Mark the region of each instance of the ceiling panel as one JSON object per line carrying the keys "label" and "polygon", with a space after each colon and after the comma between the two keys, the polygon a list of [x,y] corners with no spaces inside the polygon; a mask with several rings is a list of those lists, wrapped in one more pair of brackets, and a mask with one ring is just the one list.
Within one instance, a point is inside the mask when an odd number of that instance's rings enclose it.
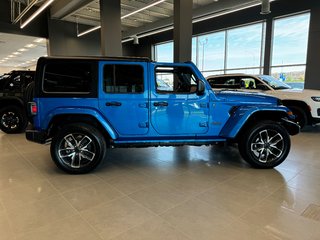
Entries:
{"label": "ceiling panel", "polygon": [[[124,18],[124,16],[154,3],[159,2],[158,0],[121,0],[121,5],[122,27],[123,37],[131,36],[152,30],[152,25],[156,25],[158,27],[162,22],[166,23],[170,20],[172,23],[173,15],[173,0],[165,0],[149,8]],[[100,25],[100,8],[98,0],[57,0],[55,4],[60,6],[60,8],[54,6],[55,11],[51,11],[52,18],[83,24],[94,27]],[[236,8],[240,8],[247,4],[261,4],[261,0],[193,0],[193,12],[199,15],[203,15],[221,12]],[[63,13],[65,14],[57,14],[57,12]],[[65,6],[66,9],[61,10]]]}
{"label": "ceiling panel", "polygon": [[12,34],[0,33],[0,61],[1,67],[23,68],[27,68],[34,65],[37,59],[41,56],[47,55],[47,50],[46,39],[19,35]]}

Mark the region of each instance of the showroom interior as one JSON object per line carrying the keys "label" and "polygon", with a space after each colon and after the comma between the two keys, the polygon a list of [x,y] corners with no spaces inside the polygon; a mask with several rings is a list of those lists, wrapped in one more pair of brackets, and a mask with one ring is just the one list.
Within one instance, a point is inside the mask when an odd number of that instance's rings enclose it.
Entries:
{"label": "showroom interior", "polygon": [[[254,169],[243,160],[234,144],[216,144],[208,146],[193,146],[130,148],[108,148],[105,160],[93,171],[86,174],[72,175],[59,170],[51,159],[49,144],[41,145],[26,140],[25,133],[8,134],[0,130],[0,240],[45,239],[123,239],[184,239],[189,240],[232,239],[296,239],[315,240],[320,238],[320,164],[319,160],[320,124],[310,124],[302,129],[300,133],[291,137],[291,150],[286,160],[277,167],[270,169]],[[15,70],[36,70],[37,60],[41,57],[129,57],[148,58],[152,61],[167,62],[193,62],[204,76],[241,73],[256,75],[270,75],[298,88],[294,91],[305,91],[318,90],[320,100],[320,23],[320,2],[315,0],[88,0],[0,0],[0,76]]]}

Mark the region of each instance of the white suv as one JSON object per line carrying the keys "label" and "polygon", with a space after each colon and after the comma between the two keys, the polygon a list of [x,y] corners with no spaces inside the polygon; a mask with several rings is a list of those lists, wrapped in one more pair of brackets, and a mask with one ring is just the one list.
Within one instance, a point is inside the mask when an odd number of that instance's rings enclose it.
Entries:
{"label": "white suv", "polygon": [[225,89],[229,90],[263,92],[277,97],[282,100],[284,105],[291,109],[296,116],[296,120],[302,129],[306,125],[312,125],[320,122],[320,91],[316,90],[306,90],[293,89],[288,85],[268,75],[259,75],[259,76],[243,74],[230,74],[226,75],[216,75],[208,76],[207,79],[213,89],[218,90]]}

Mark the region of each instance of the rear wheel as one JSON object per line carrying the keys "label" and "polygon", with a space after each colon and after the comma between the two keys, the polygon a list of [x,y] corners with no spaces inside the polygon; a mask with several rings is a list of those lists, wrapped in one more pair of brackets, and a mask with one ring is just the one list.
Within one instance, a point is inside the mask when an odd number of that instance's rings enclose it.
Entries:
{"label": "rear wheel", "polygon": [[53,139],[51,145],[51,155],[53,160],[58,167],[64,171],[68,173],[76,174],[80,174],[89,172],[96,168],[103,159],[105,155],[106,145],[104,137],[95,127],[86,124],[79,123],[75,124],[71,124],[66,126],[62,129],[59,132]]}
{"label": "rear wheel", "polygon": [[265,121],[255,125],[244,133],[240,139],[238,145],[241,156],[252,166],[256,168],[272,168],[277,166],[283,162],[286,158],[289,152],[291,144],[289,135],[285,128],[276,122],[270,121]]}
{"label": "rear wheel", "polygon": [[13,105],[0,109],[0,129],[4,132],[9,134],[14,133],[18,133],[23,132],[26,128],[28,123],[26,114],[23,109]]}

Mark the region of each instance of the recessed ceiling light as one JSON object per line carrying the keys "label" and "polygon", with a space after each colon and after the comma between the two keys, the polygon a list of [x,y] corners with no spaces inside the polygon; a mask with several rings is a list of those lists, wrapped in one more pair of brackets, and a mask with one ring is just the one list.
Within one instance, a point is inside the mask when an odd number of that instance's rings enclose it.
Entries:
{"label": "recessed ceiling light", "polygon": [[8,56],[7,58],[4,58],[4,60],[9,60]]}
{"label": "recessed ceiling light", "polygon": [[14,55],[20,55],[22,53],[18,52],[13,52]]}
{"label": "recessed ceiling light", "polygon": [[17,50],[21,52],[28,51],[28,49],[22,48]]}
{"label": "recessed ceiling light", "polygon": [[24,46],[27,48],[32,48],[37,46],[34,44],[28,44]]}
{"label": "recessed ceiling light", "polygon": [[9,58],[17,57],[15,55],[8,55]]}

